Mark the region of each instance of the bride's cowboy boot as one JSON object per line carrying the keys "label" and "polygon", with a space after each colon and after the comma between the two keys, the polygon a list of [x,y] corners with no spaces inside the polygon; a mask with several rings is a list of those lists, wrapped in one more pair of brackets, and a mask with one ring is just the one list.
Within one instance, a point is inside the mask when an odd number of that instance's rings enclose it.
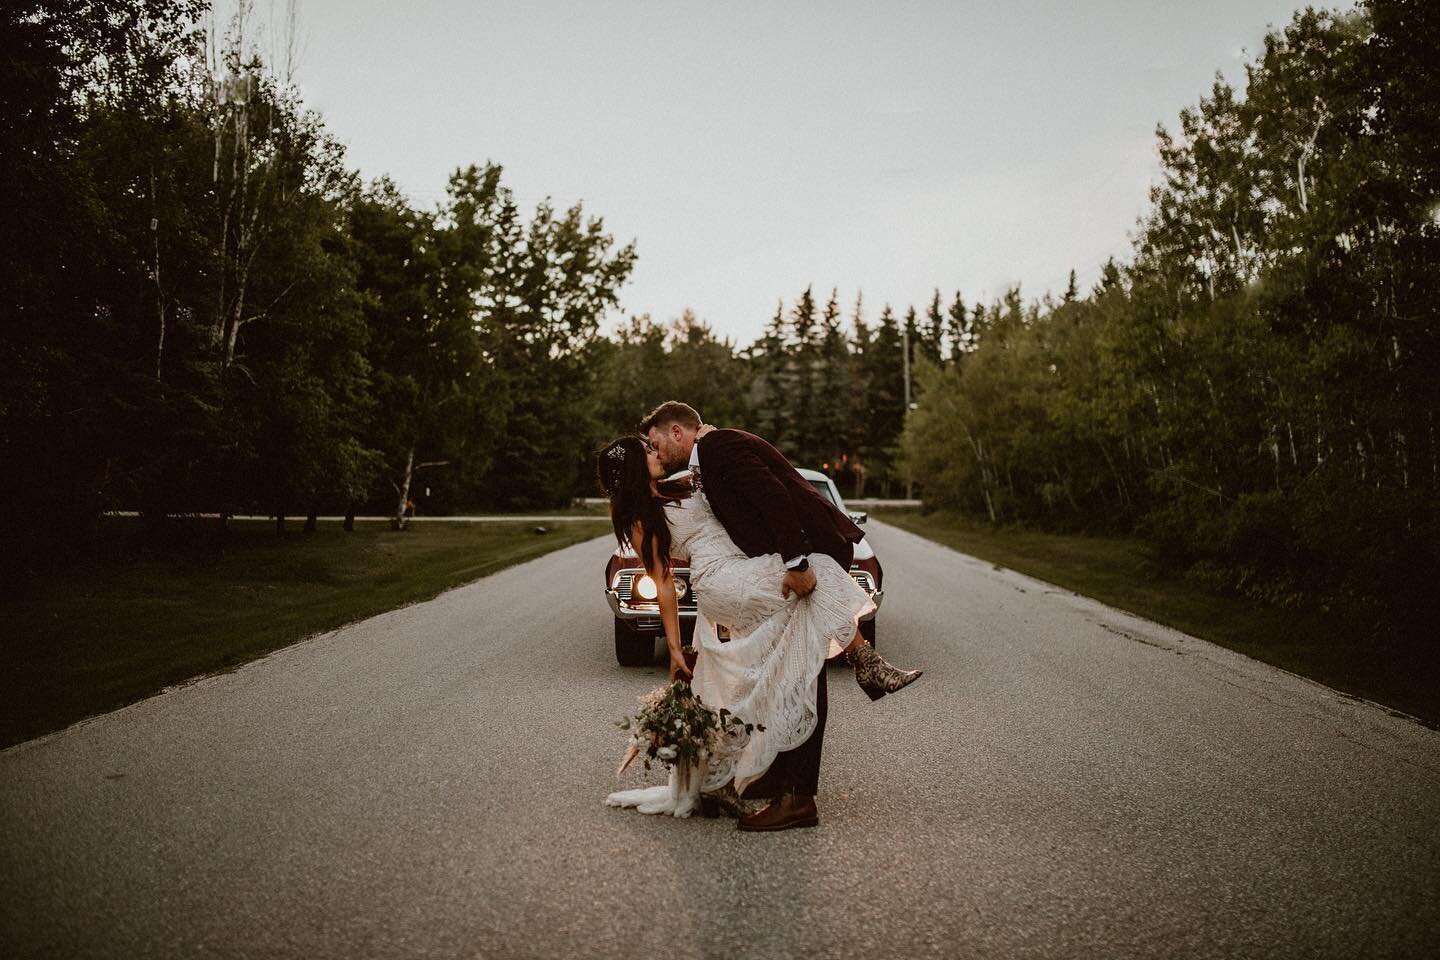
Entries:
{"label": "bride's cowboy boot", "polygon": [[872,701],[899,690],[921,677],[923,670],[902,671],[893,667],[880,656],[869,643],[860,643],[855,649],[847,653],[847,659],[854,669],[857,682]]}
{"label": "bride's cowboy boot", "polygon": [[737,825],[740,831],[769,832],[818,826],[818,812],[814,798],[787,792],[773,800],[761,810],[740,818]]}
{"label": "bride's cowboy boot", "polygon": [[746,807],[736,791],[732,781],[717,791],[700,794],[701,814],[707,818],[717,818],[723,816],[737,819],[745,815]]}

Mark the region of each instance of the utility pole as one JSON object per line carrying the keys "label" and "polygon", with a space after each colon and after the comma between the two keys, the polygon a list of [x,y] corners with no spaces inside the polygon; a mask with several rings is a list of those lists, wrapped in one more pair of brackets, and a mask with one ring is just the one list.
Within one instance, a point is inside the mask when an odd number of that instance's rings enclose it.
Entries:
{"label": "utility pole", "polygon": [[902,342],[904,389],[904,408],[907,418],[911,405],[911,388],[909,332],[907,324],[902,327]]}

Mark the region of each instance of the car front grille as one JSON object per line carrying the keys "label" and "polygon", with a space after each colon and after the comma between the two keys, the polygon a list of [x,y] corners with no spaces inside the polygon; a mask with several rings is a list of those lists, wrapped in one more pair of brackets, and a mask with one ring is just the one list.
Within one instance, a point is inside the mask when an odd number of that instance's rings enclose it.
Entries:
{"label": "car front grille", "polygon": [[851,576],[862,589],[868,594],[873,594],[876,588],[873,576],[867,571],[853,567],[850,571]]}
{"label": "car front grille", "polygon": [[616,583],[615,588],[621,601],[627,603],[631,600],[634,584],[640,572],[627,570],[619,572]]}

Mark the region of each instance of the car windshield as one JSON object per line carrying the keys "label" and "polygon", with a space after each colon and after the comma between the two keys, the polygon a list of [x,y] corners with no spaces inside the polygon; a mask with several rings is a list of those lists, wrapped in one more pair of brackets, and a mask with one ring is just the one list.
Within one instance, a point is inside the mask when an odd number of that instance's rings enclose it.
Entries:
{"label": "car windshield", "polygon": [[837,501],[831,485],[827,481],[811,479],[810,482],[824,497],[837,507],[841,507],[841,504]]}

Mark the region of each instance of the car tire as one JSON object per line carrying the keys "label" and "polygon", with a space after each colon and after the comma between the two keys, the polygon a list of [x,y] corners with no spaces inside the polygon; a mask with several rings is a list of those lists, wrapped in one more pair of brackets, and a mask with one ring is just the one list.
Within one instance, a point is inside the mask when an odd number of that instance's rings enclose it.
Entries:
{"label": "car tire", "polygon": [[627,625],[623,620],[616,618],[614,623],[615,631],[615,653],[617,662],[622,666],[647,666],[654,662],[655,634],[642,632]]}
{"label": "car tire", "polygon": [[873,617],[872,619],[860,622],[859,627],[860,632],[864,638],[872,647],[876,647],[876,621]]}

